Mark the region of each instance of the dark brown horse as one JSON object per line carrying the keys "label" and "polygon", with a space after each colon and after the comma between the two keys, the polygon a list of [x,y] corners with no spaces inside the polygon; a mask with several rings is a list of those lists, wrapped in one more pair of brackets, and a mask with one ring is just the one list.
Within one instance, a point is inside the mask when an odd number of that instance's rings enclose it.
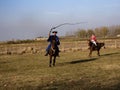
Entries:
{"label": "dark brown horse", "polygon": [[[52,36],[51,49],[50,47],[49,54],[50,58],[49,65],[51,67],[52,62],[54,67],[56,62],[56,57],[57,57],[59,52],[58,49],[56,40],[55,36]],[[53,59],[51,58],[54,57]]]}
{"label": "dark brown horse", "polygon": [[94,45],[96,44],[94,44],[89,40],[88,39],[89,50],[90,48],[89,56],[91,57],[93,51],[97,51],[97,55],[100,56],[100,50],[104,45],[104,49],[105,48],[104,44],[105,46],[105,43],[98,43],[97,41],[97,46]]}

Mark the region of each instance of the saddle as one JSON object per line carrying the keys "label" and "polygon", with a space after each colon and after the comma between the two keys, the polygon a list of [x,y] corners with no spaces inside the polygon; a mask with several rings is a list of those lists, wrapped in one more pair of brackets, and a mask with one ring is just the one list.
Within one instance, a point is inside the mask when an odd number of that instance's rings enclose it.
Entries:
{"label": "saddle", "polygon": [[91,46],[92,47],[94,48],[92,49],[98,49],[98,42],[97,44],[96,42],[97,46],[93,43],[94,42],[89,41],[89,47],[90,45],[89,50]]}

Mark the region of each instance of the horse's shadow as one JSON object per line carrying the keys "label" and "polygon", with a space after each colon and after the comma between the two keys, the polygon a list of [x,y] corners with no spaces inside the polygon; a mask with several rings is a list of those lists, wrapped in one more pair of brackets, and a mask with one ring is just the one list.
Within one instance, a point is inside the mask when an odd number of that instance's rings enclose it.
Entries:
{"label": "horse's shadow", "polygon": [[99,58],[89,58],[87,59],[75,60],[74,60],[70,62],[59,63],[58,66],[63,66],[69,64],[73,64],[84,63],[94,61],[98,59]]}
{"label": "horse's shadow", "polygon": [[[72,64],[85,63],[94,61],[98,59],[99,59],[99,57],[97,58],[90,58],[84,59],[78,60],[80,59],[76,60],[73,60],[69,62],[59,63],[58,66],[63,66],[68,64]],[[101,55],[100,56],[100,57],[109,56],[117,54],[120,54],[119,52],[114,52],[116,53],[109,53]]]}
{"label": "horse's shadow", "polygon": [[87,59],[77,60],[69,62],[69,64],[73,64],[82,63],[89,62],[97,60],[97,58],[91,58]]}
{"label": "horse's shadow", "polygon": [[[87,62],[94,61],[98,59],[100,57],[96,58],[90,58],[81,60],[77,60],[69,62],[67,63],[71,64],[74,64]],[[101,57],[105,56],[109,56],[113,55],[120,54],[119,52],[114,52],[116,53],[109,53],[101,55],[99,56]]]}
{"label": "horse's shadow", "polygon": [[101,56],[110,56],[111,55],[120,54],[119,52],[114,52],[116,53],[111,53],[100,55]]}

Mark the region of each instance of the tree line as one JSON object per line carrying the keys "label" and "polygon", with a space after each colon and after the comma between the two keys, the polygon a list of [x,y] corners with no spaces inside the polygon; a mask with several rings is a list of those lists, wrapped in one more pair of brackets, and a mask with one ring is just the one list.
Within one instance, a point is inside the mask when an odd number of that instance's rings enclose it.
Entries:
{"label": "tree line", "polygon": [[111,26],[109,27],[105,26],[93,29],[86,29],[88,30],[84,29],[79,29],[73,34],[76,36],[80,38],[88,38],[94,33],[97,37],[102,38],[107,38],[118,37],[116,36],[120,35],[120,25],[115,25],[117,26]]}

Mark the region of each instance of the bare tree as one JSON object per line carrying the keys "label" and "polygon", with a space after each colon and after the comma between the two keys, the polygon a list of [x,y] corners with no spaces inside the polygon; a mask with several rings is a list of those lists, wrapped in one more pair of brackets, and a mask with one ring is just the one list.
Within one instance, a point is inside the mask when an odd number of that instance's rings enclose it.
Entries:
{"label": "bare tree", "polygon": [[94,33],[95,31],[95,35],[98,37],[101,37],[100,29],[99,28],[95,28]]}
{"label": "bare tree", "polygon": [[105,38],[107,35],[109,30],[108,27],[101,27],[100,30],[101,36]]}
{"label": "bare tree", "polygon": [[87,37],[90,37],[94,32],[94,30],[90,29],[88,29],[87,32]]}
{"label": "bare tree", "polygon": [[87,37],[87,33],[86,30],[82,29],[78,29],[78,31],[76,33],[77,36],[81,38],[86,38]]}

